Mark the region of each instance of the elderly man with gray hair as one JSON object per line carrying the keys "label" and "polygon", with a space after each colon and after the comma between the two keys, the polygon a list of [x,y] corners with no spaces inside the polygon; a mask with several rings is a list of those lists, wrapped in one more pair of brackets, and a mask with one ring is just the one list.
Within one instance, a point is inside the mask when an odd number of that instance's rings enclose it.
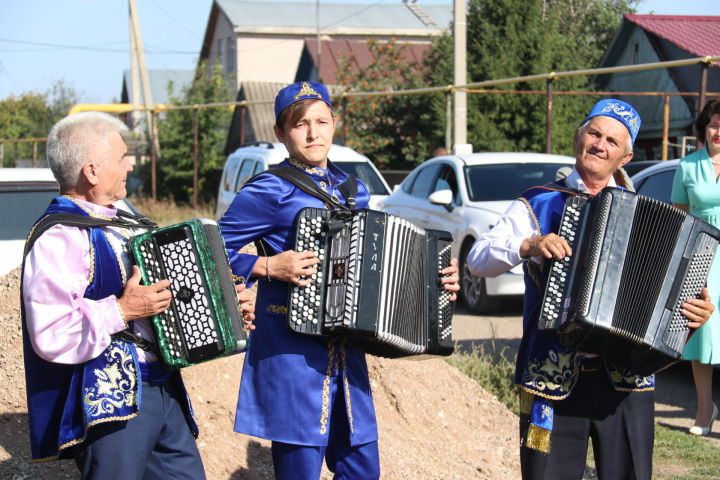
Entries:
{"label": "elderly man with gray hair", "polygon": [[164,311],[170,303],[169,280],[141,286],[139,271],[127,253],[126,243],[130,236],[153,225],[147,220],[119,212],[112,204],[126,196],[126,179],[133,168],[126,154],[127,149],[123,136],[128,129],[121,121],[105,113],[85,112],[62,118],[48,134],[47,159],[60,187],[60,196],[54,198],[31,232],[26,247],[21,286],[24,352],[32,457],[38,461],[73,457],[84,479],[205,479],[202,462],[194,438],[198,433],[179,373],[167,370],[148,347],[155,340],[147,317]]}
{"label": "elderly man with gray hair", "polygon": [[[515,382],[520,391],[520,454],[522,478],[526,480],[579,480],[583,477],[589,438],[591,440],[599,479],[650,479],[652,474],[654,376],[642,377],[607,360],[563,345],[556,332],[538,329],[538,322],[550,261],[563,259],[573,253],[566,239],[559,234],[560,222],[565,201],[569,196],[596,195],[605,187],[633,188],[620,168],[633,158],[633,145],[640,127],[640,116],[632,106],[619,100],[607,99],[597,102],[577,131],[574,140],[575,166],[568,175],[554,183],[529,189],[512,204],[492,230],[480,236],[468,255],[467,263],[473,274],[488,276],[496,275],[522,263],[525,283],[523,334],[516,361]],[[714,308],[705,289],[700,298],[688,300],[682,307],[690,328],[696,328],[706,322]]]}

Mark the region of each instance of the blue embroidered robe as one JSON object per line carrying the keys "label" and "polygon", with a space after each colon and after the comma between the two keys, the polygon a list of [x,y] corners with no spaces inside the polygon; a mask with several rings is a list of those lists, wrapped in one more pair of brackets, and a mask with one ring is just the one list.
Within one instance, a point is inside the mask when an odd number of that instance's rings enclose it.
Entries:
{"label": "blue embroidered robe", "polygon": [[[286,324],[288,283],[261,277],[259,281],[259,291],[256,302],[255,330],[251,334],[250,348],[245,357],[235,423],[235,432],[290,444],[322,446],[328,443],[329,422],[337,393],[344,392],[345,408],[350,428],[350,441],[353,446],[377,440],[377,428],[364,352],[338,341],[330,341],[297,334],[290,331]],[[326,208],[322,201],[303,192],[287,181],[271,174],[262,174],[240,191],[219,223],[222,230],[234,274],[248,279],[258,256],[237,253],[239,249],[252,241],[263,238],[273,251],[270,255],[293,249],[295,237],[293,227],[296,215],[302,207]],[[337,187],[349,177],[329,161],[327,169],[313,168],[293,160],[281,163],[302,170],[323,189],[342,198]],[[369,194],[365,186],[358,180],[357,208],[367,208]]]}
{"label": "blue embroidered robe", "polygon": [[[23,307],[22,321],[24,356],[32,459],[40,461],[72,457],[70,447],[83,441],[88,428],[103,422],[125,420],[136,416],[140,408],[141,384],[140,373],[135,345],[114,339],[102,354],[90,361],[74,365],[53,363],[44,360],[35,353],[29,338]],[[93,261],[92,280],[85,293],[84,298],[98,300],[113,295],[120,296],[123,290],[119,259],[100,227],[87,229]],[[68,213],[89,216],[84,210],[67,198],[56,197],[41,218],[53,213]],[[184,406],[192,430],[197,436],[197,429],[191,417],[189,403]]]}
{"label": "blue embroidered robe", "polygon": [[[518,352],[515,375],[515,383],[521,388],[531,393],[548,399],[559,400],[568,397],[576,382],[583,357],[582,353],[564,348],[560,344],[556,333],[538,330],[538,320],[550,262],[546,260],[539,268],[531,261],[525,262],[524,269],[525,290],[523,320],[524,324],[522,340]],[[520,198],[526,205],[535,221],[538,234],[545,235],[558,232],[565,200],[571,194],[546,187],[535,187],[525,192]],[[617,368],[606,362],[607,370],[614,388],[619,391],[645,391],[654,389],[655,382],[654,375],[649,377],[640,377],[626,370]],[[567,190],[567,185],[562,180],[556,184],[557,188]]]}

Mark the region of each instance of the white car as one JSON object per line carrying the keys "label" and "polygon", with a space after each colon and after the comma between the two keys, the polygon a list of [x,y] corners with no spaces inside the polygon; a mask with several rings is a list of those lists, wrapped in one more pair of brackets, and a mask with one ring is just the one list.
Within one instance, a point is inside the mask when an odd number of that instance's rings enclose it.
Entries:
{"label": "white car", "polygon": [[[281,162],[288,157],[288,152],[282,143],[261,142],[250,146],[240,147],[227,158],[220,183],[217,201],[216,218],[221,218],[234,198],[237,191],[253,176]],[[379,210],[381,203],[389,194],[390,190],[385,180],[371,161],[365,156],[348,147],[332,145],[327,157],[340,168],[346,172],[362,180],[370,192],[370,208]]]}
{"label": "white car", "polygon": [[[0,248],[3,253],[0,257],[0,276],[4,275],[21,264],[25,241],[32,225],[36,222],[46,209],[52,198],[59,196],[59,187],[49,168],[0,168],[0,225]],[[133,213],[138,213],[126,199],[115,203],[117,207]]]}
{"label": "white car", "polygon": [[474,313],[491,313],[498,308],[500,297],[523,294],[524,288],[522,269],[520,265],[505,273],[493,278],[476,277],[470,273],[466,265],[467,253],[479,235],[491,229],[497,222],[513,200],[529,187],[543,185],[568,174],[576,161],[571,157],[555,155],[524,153],[477,153],[466,155],[453,155],[433,158],[416,167],[395,191],[384,202],[383,211],[408,219],[420,227],[449,231],[453,237],[453,255],[459,258],[461,282],[461,296],[469,310]]}

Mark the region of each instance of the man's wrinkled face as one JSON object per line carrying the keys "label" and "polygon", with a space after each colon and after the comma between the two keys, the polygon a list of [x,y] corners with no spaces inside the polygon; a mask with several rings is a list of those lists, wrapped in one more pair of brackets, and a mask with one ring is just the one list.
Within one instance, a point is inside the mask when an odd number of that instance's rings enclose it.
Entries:
{"label": "man's wrinkled face", "polygon": [[616,170],[628,162],[633,156],[632,152],[626,153],[627,146],[630,141],[630,136],[626,127],[619,121],[607,116],[596,116],[590,120],[583,133],[577,137],[575,142],[576,162],[576,168],[583,178],[603,179],[609,179]]}
{"label": "man's wrinkled face", "polygon": [[103,204],[108,205],[127,196],[126,184],[127,176],[133,169],[129,159],[126,155],[127,151],[126,145],[120,134],[115,132],[107,138],[102,138],[96,143],[94,155],[97,162],[98,182],[96,188],[99,195],[105,200]]}

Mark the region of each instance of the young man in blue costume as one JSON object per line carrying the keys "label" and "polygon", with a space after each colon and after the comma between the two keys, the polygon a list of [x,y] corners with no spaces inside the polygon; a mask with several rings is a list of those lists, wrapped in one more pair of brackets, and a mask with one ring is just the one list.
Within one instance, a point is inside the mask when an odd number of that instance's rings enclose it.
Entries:
{"label": "young man in blue costume", "polygon": [[[247,278],[258,278],[257,318],[243,370],[234,431],[271,440],[275,474],[278,479],[315,480],[319,478],[324,458],[337,479],[367,480],[380,478],[376,420],[364,353],[340,340],[317,339],[291,332],[286,325],[288,283],[307,286],[318,261],[313,252],[295,252],[293,224],[297,213],[304,207],[329,208],[323,201],[302,191],[290,182],[272,174],[260,174],[239,192],[220,222],[234,274]],[[343,204],[345,199],[339,188],[349,177],[327,158],[336,126],[328,91],[321,83],[299,82],[281,89],[275,100],[275,134],[288,150],[290,157],[281,163],[305,174],[321,189]],[[261,238],[271,251],[260,256],[237,253],[240,248]],[[443,272],[449,276],[443,280],[448,291],[458,291],[457,268],[454,263]],[[367,208],[369,194],[364,184],[357,180],[356,208]]]}
{"label": "young man in blue costume", "polygon": [[[180,373],[167,370],[152,352],[137,348],[135,343],[117,337],[118,333],[129,329],[146,342],[155,342],[148,317],[164,311],[170,303],[169,280],[145,286],[140,284],[140,273],[128,255],[126,244],[129,237],[144,230],[133,228],[144,220],[128,217],[123,225],[85,226],[82,219],[118,220],[118,211],[112,204],[126,196],[126,178],[132,169],[123,137],[128,128],[113,116],[96,112],[74,114],[59,121],[48,134],[47,157],[62,194],[54,199],[30,234],[22,275],[23,339],[32,457],[38,461],[73,457],[83,479],[177,479],[196,480],[206,478],[194,437],[198,434]],[[57,223],[44,229],[45,222],[59,214],[74,214],[78,224]],[[246,321],[253,317],[246,292],[241,295]]]}
{"label": "young man in blue costume", "polygon": [[[524,479],[581,480],[585,466],[588,438],[592,438],[599,479],[650,479],[652,470],[654,377],[641,377],[614,367],[602,358],[561,347],[555,333],[537,330],[549,259],[561,259],[572,254],[568,242],[557,234],[565,200],[574,191],[594,195],[607,186],[632,187],[621,167],[632,158],[633,144],[640,127],[640,117],[631,105],[617,100],[601,100],[593,108],[576,133],[574,144],[576,163],[572,172],[554,185],[530,189],[511,205],[496,226],[478,239],[468,256],[468,266],[475,275],[494,276],[523,262],[525,277],[524,328],[517,358],[515,380],[521,394],[521,471]],[[695,329],[708,319],[713,309],[705,289],[699,299],[692,299],[683,305],[683,313],[690,321],[689,326]]]}

